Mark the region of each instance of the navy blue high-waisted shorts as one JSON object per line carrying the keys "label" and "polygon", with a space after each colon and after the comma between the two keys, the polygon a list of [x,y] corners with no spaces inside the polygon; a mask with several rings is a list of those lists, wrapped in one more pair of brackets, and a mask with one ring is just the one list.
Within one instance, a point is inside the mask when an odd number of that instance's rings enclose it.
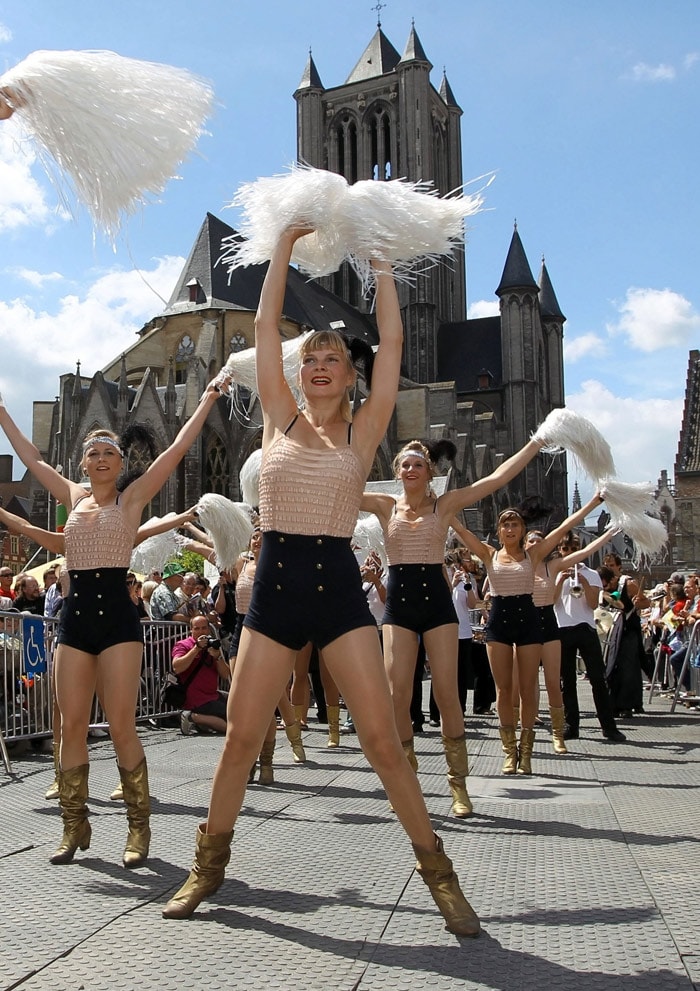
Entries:
{"label": "navy blue high-waisted shorts", "polygon": [[457,624],[458,620],[449,587],[445,579],[442,564],[405,564],[389,566],[388,573],[386,606],[382,624],[399,626],[420,634],[447,624]]}
{"label": "navy blue high-waisted shorts", "polygon": [[321,649],[342,635],[354,629],[367,626],[376,627],[362,587],[359,566],[348,539],[323,535],[310,536],[267,531],[263,535],[262,546],[255,574],[252,598],[243,625],[264,635],[294,650],[299,650],[310,642]]}
{"label": "navy blue high-waisted shorts", "polygon": [[543,643],[542,628],[538,611],[530,594],[525,595],[497,596],[492,597],[488,621],[485,630],[484,638],[487,643],[494,642],[518,646]]}
{"label": "navy blue high-waisted shorts", "polygon": [[126,583],[127,570],[123,568],[99,568],[93,569],[69,570],[70,590],[61,607],[57,642],[95,656],[104,650],[117,644],[138,641],[143,643],[143,629],[137,609],[129,595]]}

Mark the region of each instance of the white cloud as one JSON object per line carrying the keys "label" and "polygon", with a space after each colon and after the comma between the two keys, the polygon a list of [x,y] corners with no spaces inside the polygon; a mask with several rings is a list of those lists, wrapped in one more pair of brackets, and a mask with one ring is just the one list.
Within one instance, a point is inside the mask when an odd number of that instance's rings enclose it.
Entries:
{"label": "white cloud", "polygon": [[609,353],[607,343],[597,334],[590,332],[578,336],[572,339],[565,338],[564,343],[564,360],[568,363],[574,363],[582,359],[590,357],[604,357]]}
{"label": "white cloud", "polygon": [[686,55],[683,60],[683,68],[686,70],[690,70],[700,59],[700,53],[697,52],[693,52]]}
{"label": "white cloud", "polygon": [[642,82],[666,82],[675,80],[676,76],[676,70],[674,66],[662,63],[653,66],[643,62],[640,62],[633,66],[630,73],[630,77],[635,81]]}
{"label": "white cloud", "polygon": [[681,295],[671,290],[640,289],[632,287],[628,289],[624,303],[618,306],[621,316],[617,323],[607,325],[608,332],[614,336],[623,334],[634,348],[648,353],[670,347],[687,347],[700,331],[700,314],[694,311],[692,304]]}
{"label": "white cloud", "polygon": [[[36,311],[26,300],[18,299],[0,303],[0,341],[3,353],[3,365],[0,371],[1,392],[24,405],[41,398],[52,398],[58,391],[58,375],[74,370],[76,360],[80,360],[83,373],[89,375],[110,362],[125,348],[135,342],[135,335],[144,323],[162,310],[163,304],[156,294],[168,299],[185,261],[177,256],[158,259],[152,270],[141,273],[135,270],[110,272],[97,279],[84,295],[65,295],[59,300],[57,312]],[[28,374],[10,374],[8,369],[24,369]]]}
{"label": "white cloud", "polygon": [[500,311],[498,300],[479,300],[469,305],[467,315],[469,319],[476,319],[498,315]]}
{"label": "white cloud", "polygon": [[11,41],[13,36],[11,30],[4,24],[0,21],[0,43],[5,43]]}
{"label": "white cloud", "polygon": [[[672,475],[683,413],[683,395],[673,399],[652,398],[643,400],[632,397],[616,396],[608,387],[593,379],[583,382],[578,393],[567,394],[566,405],[592,421],[611,445],[619,479],[630,482],[657,480],[662,469],[667,469]],[[578,479],[580,489],[591,492],[594,485],[569,462],[569,487],[573,492],[573,483]]]}
{"label": "white cloud", "polygon": [[21,142],[20,133],[13,119],[3,123],[0,129],[0,233],[29,225],[43,225],[55,223],[56,213],[46,202],[44,189],[32,176],[31,167],[35,160],[35,155],[29,144]]}
{"label": "white cloud", "polygon": [[48,283],[57,282],[63,280],[64,276],[60,273],[54,272],[43,273],[25,268],[8,268],[6,271],[21,280],[26,282],[34,288],[39,289]]}

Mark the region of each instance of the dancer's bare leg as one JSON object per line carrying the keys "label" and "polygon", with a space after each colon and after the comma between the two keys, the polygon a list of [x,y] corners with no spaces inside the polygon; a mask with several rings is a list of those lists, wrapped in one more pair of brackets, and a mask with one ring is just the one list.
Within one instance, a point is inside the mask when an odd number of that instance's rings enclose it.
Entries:
{"label": "dancer's bare leg", "polygon": [[232,829],[244,799],[250,768],[255,764],[273,719],[274,711],[294,668],[296,652],[255,631],[244,627],[228,697],[226,741],[214,777],[206,832],[213,834],[227,833]]}
{"label": "dancer's bare leg", "polygon": [[424,638],[427,653],[430,663],[432,686],[435,700],[440,713],[442,732],[445,737],[454,738],[464,736],[464,718],[459,700],[457,668],[458,664],[458,628],[456,624],[447,624],[426,632]]}
{"label": "dancer's bare leg", "polygon": [[[384,624],[383,631],[384,664],[394,710],[394,716],[400,740],[408,740],[414,735],[410,712],[411,701],[413,693],[413,681],[418,649],[418,636],[413,632],[402,627]],[[346,703],[350,707],[349,700],[344,696]],[[354,718],[355,714],[351,707]]]}
{"label": "dancer's bare leg", "polygon": [[324,656],[329,669],[340,691],[352,712],[360,744],[369,761],[381,780],[392,806],[413,844],[425,850],[433,850],[435,843],[433,830],[417,777],[406,758],[394,721],[394,708],[382,661],[376,630],[372,627],[364,627],[349,632],[324,648]]}

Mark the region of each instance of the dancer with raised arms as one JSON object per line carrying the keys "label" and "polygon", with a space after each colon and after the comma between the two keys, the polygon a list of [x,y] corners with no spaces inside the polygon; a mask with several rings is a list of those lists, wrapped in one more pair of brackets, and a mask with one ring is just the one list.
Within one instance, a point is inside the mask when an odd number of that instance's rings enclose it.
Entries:
{"label": "dancer with raised arms", "polygon": [[480,929],[478,918],[461,891],[451,863],[433,830],[417,779],[406,760],[395,728],[391,698],[384,671],[375,622],[368,608],[351,542],[366,479],[393,412],[399,380],[403,333],[394,278],[388,263],[373,262],[380,347],[375,359],[372,391],[352,420],[349,397],[356,378],[344,338],[330,331],[313,334],[303,343],[299,379],[304,405],[300,412],[284,376],[279,328],[289,264],[294,245],[309,229],[289,228],[280,235],[265,278],[256,319],[256,355],[258,391],[263,411],[263,456],[260,480],[260,516],[263,540],[252,598],[244,625],[230,692],[226,743],[214,777],[208,819],[198,827],[194,865],[186,882],[163,909],[167,918],[186,918],[223,882],[234,826],[243,801],[250,767],[259,753],[276,704],[291,675],[297,651],[311,640],[323,650],[327,666],[354,716],[360,744],[380,778],[417,855],[418,868],[451,932],[476,937]]}
{"label": "dancer with raised arms", "polygon": [[70,511],[64,532],[66,564],[71,588],[61,610],[54,669],[57,700],[61,715],[59,798],[64,825],[62,841],[50,859],[55,865],[71,862],[77,849],[85,850],[90,846],[91,832],[87,808],[89,763],[86,741],[93,698],[98,684],[118,762],[129,826],[123,862],[126,867],[139,867],[148,856],[150,802],[146,761],[135,723],[135,707],[143,653],[143,634],[138,612],[131,600],[125,580],[143,509],[166,482],[197,437],[228,376],[210,382],[191,418],[184,424],[171,446],[158,456],[148,469],[121,492],[116,485],[125,465],[119,438],[109,430],[94,429],[83,442],[80,469],[88,476],[91,491],[64,477],[43,459],[37,447],[20,431],[0,399],[0,425],[21,460],[37,480]]}

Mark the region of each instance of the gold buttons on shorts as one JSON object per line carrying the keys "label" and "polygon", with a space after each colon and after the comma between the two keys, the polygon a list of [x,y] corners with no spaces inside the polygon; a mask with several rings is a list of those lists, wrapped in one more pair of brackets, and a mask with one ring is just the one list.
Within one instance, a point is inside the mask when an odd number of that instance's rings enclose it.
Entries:
{"label": "gold buttons on shorts", "polygon": [[277,566],[279,569],[283,568],[283,563],[280,561],[277,562]]}
{"label": "gold buttons on shorts", "polygon": [[316,565],[317,570],[322,570],[323,566],[323,564],[319,562]]}
{"label": "gold buttons on shorts", "polygon": [[318,587],[317,585],[317,591],[322,592],[324,591],[324,587],[323,585],[319,585]]}

